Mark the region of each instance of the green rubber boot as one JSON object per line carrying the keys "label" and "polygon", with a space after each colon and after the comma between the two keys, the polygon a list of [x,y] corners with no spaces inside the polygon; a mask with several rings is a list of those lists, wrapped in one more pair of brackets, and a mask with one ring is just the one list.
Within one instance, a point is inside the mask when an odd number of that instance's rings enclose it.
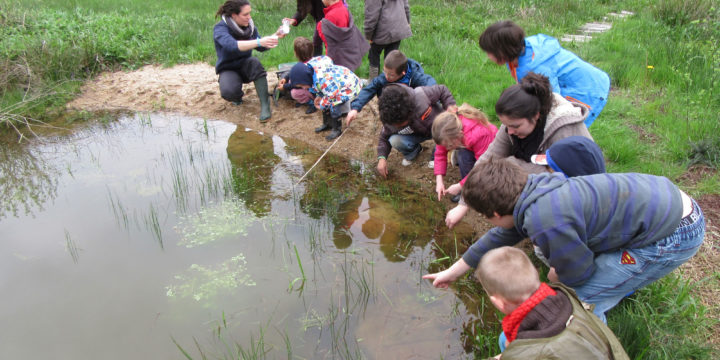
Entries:
{"label": "green rubber boot", "polygon": [[266,122],[271,116],[270,104],[270,100],[268,90],[268,85],[266,77],[258,78],[254,82],[255,87],[258,98],[261,104],[261,110],[259,118],[260,122]]}

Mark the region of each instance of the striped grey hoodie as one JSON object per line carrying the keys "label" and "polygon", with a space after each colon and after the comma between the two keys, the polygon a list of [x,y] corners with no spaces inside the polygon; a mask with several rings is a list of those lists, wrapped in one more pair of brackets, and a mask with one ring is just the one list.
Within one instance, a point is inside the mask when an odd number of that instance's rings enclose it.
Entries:
{"label": "striped grey hoodie", "polygon": [[526,237],[539,247],[556,271],[560,281],[570,286],[577,286],[588,280],[595,270],[594,255],[624,248],[640,248],[655,242],[673,233],[681,221],[682,203],[680,190],[667,178],[637,173],[605,174],[577,177],[567,179],[560,173],[530,174],[513,212],[515,229],[493,228],[473,244],[462,257],[468,265],[475,267],[485,252],[497,247],[514,245]]}

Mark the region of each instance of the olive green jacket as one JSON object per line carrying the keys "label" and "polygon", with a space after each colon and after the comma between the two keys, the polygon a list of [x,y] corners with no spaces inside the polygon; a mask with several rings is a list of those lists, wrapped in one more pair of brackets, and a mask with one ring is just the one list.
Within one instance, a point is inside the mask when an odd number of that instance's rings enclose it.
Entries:
{"label": "olive green jacket", "polygon": [[591,306],[585,308],[572,289],[558,283],[552,283],[551,287],[566,294],[570,300],[573,307],[573,312],[567,322],[566,328],[560,334],[547,338],[525,339],[517,339],[511,342],[502,354],[501,360],[525,359],[624,359],[630,360],[619,341],[612,332],[597,316],[593,314]]}

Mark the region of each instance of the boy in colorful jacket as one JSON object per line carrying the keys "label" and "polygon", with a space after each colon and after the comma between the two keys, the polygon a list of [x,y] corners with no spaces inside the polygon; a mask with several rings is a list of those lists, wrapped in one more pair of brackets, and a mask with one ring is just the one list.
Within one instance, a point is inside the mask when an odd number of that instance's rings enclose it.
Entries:
{"label": "boy in colorful jacket", "polygon": [[371,79],[370,83],[364,87],[356,99],[352,102],[351,106],[352,110],[347,115],[346,122],[348,126],[367,103],[375,96],[381,96],[383,88],[390,83],[401,83],[413,88],[424,86],[429,86],[437,84],[435,79],[430,74],[425,74],[423,68],[417,61],[407,58],[400,50],[393,50],[386,55],[384,62],[383,73]]}
{"label": "boy in colorful jacket", "polygon": [[319,56],[311,59],[305,64],[295,65],[291,70],[290,81],[294,86],[310,90],[315,96],[315,106],[323,111],[323,125],[314,131],[320,132],[332,129],[326,140],[330,141],[340,136],[342,124],[340,118],[350,110],[350,103],[358,94],[362,88],[360,80],[354,73],[345,67],[333,64],[332,60],[326,56]]}
{"label": "boy in colorful jacket", "polygon": [[629,359],[622,346],[611,330],[590,311],[585,308],[572,290],[561,284],[548,284],[540,282],[537,271],[525,253],[519,249],[505,246],[488,251],[479,262],[475,275],[487,293],[493,305],[507,316],[502,320],[502,332],[499,339],[502,360],[521,359],[542,359],[553,358],[576,359]]}
{"label": "boy in colorful jacket", "polygon": [[460,260],[444,271],[423,276],[433,280],[436,287],[445,287],[478,263],[485,253],[494,248],[515,245],[526,237],[539,248],[551,267],[548,276],[549,281],[563,283],[571,287],[583,301],[595,305],[594,313],[604,322],[606,313],[629,293],[656,281],[687,261],[697,252],[703,241],[705,232],[704,216],[697,203],[665,177],[634,173],[614,174],[600,174],[568,178],[562,173],[527,174],[524,170],[506,159],[491,158],[476,165],[469,175],[462,192],[463,198],[469,206],[482,214],[495,226],[472,245]]}

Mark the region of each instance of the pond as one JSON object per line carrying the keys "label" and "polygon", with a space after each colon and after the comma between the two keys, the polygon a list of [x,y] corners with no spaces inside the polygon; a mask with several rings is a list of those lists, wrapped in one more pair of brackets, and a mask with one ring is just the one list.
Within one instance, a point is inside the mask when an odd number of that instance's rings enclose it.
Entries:
{"label": "pond", "polygon": [[0,289],[3,295],[0,359],[169,359],[190,358],[407,359],[472,358],[472,342],[486,335],[493,340],[499,328],[496,312],[483,299],[458,290],[437,290],[420,277],[432,266],[448,267],[472,236],[469,230],[448,231],[443,224],[444,211],[429,194],[421,194],[411,185],[377,180],[364,164],[328,155],[303,183],[295,184],[321,154],[298,142],[264,134],[227,123],[166,114],[146,113],[119,116],[117,120],[89,125],[66,135],[43,136],[28,146],[5,144],[0,152],[0,184],[3,204],[0,208]]}

